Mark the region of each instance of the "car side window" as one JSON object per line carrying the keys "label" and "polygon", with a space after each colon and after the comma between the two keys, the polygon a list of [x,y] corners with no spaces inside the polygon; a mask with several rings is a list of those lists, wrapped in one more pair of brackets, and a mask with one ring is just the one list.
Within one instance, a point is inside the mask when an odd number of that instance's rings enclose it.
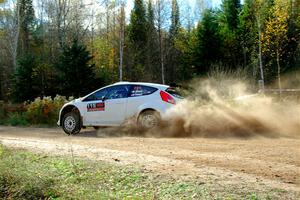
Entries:
{"label": "car side window", "polygon": [[106,96],[109,91],[109,88],[105,88],[103,89],[98,91],[90,95],[86,98],[85,97],[84,101],[94,101],[101,100]]}
{"label": "car side window", "polygon": [[135,85],[133,85],[131,90],[130,97],[144,96],[147,95],[154,93],[156,90],[157,92],[157,89],[152,87],[147,86]]}
{"label": "car side window", "polygon": [[112,87],[105,97],[105,99],[114,99],[127,98],[128,96],[129,90],[129,86],[125,85],[121,85],[123,86],[116,86]]}

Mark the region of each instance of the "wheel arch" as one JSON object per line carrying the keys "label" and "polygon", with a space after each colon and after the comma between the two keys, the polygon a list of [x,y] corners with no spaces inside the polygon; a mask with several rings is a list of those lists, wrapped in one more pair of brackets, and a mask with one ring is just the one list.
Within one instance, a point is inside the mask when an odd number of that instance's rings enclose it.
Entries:
{"label": "wheel arch", "polygon": [[158,113],[160,117],[161,115],[161,114],[159,110],[154,108],[145,108],[141,110],[137,115],[136,120],[140,119],[139,118],[139,116],[142,116],[140,115],[147,111],[153,111]]}
{"label": "wheel arch", "polygon": [[61,110],[60,117],[59,125],[62,126],[62,123],[64,115],[68,113],[73,111],[78,112],[81,125],[82,125],[82,120],[80,110],[74,105],[68,105],[66,106]]}

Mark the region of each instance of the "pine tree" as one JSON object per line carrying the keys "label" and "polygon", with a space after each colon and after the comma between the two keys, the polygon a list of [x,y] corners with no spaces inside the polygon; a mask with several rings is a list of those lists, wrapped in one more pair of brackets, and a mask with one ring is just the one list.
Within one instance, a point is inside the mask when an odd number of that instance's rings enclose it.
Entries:
{"label": "pine tree", "polygon": [[17,3],[19,15],[19,30],[20,28],[19,36],[19,40],[18,51],[19,55],[26,55],[28,52],[29,54],[30,42],[30,34],[31,34],[33,30],[35,17],[34,14],[34,10],[32,0],[18,0]]}
{"label": "pine tree", "polygon": [[60,79],[61,81],[61,86],[63,94],[67,96],[73,96],[78,97],[86,94],[90,92],[99,87],[95,82],[94,64],[89,64],[92,58],[89,51],[87,51],[86,47],[80,44],[75,40],[71,47],[65,47],[62,54],[60,58],[60,62],[58,66],[58,69],[61,75]]}
{"label": "pine tree", "polygon": [[130,30],[129,35],[130,41],[136,45],[140,48],[145,45],[145,44],[147,40],[147,27],[146,14],[144,5],[143,0],[135,0],[134,5],[134,7],[131,13],[130,22]]}
{"label": "pine tree", "polygon": [[169,39],[168,37],[169,43],[169,49],[167,59],[168,63],[167,68],[167,72],[168,76],[167,77],[167,81],[170,83],[172,83],[176,81],[176,72],[178,69],[178,58],[182,56],[178,55],[180,54],[180,50],[179,52],[175,47],[175,43],[179,33],[180,25],[180,14],[177,0],[172,0],[171,22],[171,24],[169,32]]}
{"label": "pine tree", "polygon": [[191,59],[193,59],[193,64],[196,68],[198,74],[202,74],[207,73],[212,65],[217,63],[221,61],[223,57],[222,56],[222,42],[220,39],[219,31],[219,27],[217,19],[217,16],[215,12],[211,10],[205,10],[201,23],[198,25],[197,29],[195,45],[192,50],[192,54]]}
{"label": "pine tree", "polygon": [[233,69],[235,69],[239,67],[243,61],[243,56],[240,51],[241,47],[238,41],[238,37],[237,32],[239,16],[240,8],[241,7],[240,0],[224,0],[221,6],[222,10],[221,11],[221,38],[223,39],[224,47],[223,51],[225,59],[223,64]]}
{"label": "pine tree", "polygon": [[242,48],[243,58],[243,66],[246,67],[251,67],[253,71],[253,73],[254,77],[257,73],[257,66],[258,60],[256,55],[257,49],[258,43],[257,45],[258,32],[256,23],[255,6],[255,0],[245,0],[244,3],[242,10],[239,17],[239,21],[237,33],[238,37],[238,41],[240,42]]}
{"label": "pine tree", "polygon": [[224,0],[222,6],[222,7],[224,14],[227,25],[229,29],[229,30],[234,31],[237,29],[238,23],[238,18],[241,6],[240,0]]}
{"label": "pine tree", "polygon": [[27,100],[31,100],[35,97],[36,93],[34,85],[33,73],[36,63],[36,62],[33,55],[28,55],[19,59],[18,60],[18,64],[14,77],[13,86],[13,96],[15,101],[18,102],[22,102]]}
{"label": "pine tree", "polygon": [[148,0],[147,7],[147,50],[146,55],[147,53],[146,67],[146,71],[149,72],[147,78],[146,76],[147,81],[159,81],[160,79],[159,63],[158,38],[157,31],[155,25],[154,18],[154,13],[153,4],[152,0]]}
{"label": "pine tree", "polygon": [[173,40],[176,36],[178,33],[180,26],[180,14],[177,0],[172,0],[172,6],[171,21],[170,34],[170,39]]}
{"label": "pine tree", "polygon": [[146,53],[147,35],[147,26],[146,13],[143,0],[135,0],[134,3],[134,7],[132,11],[131,12],[130,18],[129,33],[128,32],[129,37],[129,41],[130,51],[132,62],[130,67],[129,65],[129,71],[128,75],[129,79],[134,80],[143,79],[143,72],[145,68]]}

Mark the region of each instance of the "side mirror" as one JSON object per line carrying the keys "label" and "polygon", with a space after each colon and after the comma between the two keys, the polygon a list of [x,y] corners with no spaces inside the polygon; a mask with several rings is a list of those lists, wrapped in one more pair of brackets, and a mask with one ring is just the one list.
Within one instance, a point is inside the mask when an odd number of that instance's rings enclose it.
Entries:
{"label": "side mirror", "polygon": [[104,96],[100,99],[103,101],[107,100],[106,99],[106,97]]}

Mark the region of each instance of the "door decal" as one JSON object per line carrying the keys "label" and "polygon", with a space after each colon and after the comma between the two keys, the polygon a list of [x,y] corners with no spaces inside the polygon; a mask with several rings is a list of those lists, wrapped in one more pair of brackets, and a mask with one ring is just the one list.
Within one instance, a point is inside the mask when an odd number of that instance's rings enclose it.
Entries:
{"label": "door decal", "polygon": [[104,111],[105,109],[105,103],[103,102],[101,103],[93,103],[87,104],[87,112],[100,111]]}

